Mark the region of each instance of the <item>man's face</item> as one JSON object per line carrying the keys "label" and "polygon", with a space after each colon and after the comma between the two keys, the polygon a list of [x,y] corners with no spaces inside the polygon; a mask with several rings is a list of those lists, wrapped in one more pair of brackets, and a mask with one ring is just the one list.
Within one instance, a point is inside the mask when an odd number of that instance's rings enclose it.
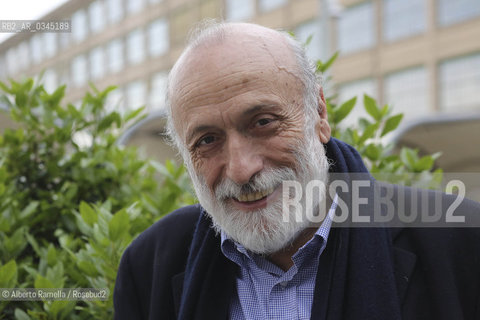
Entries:
{"label": "man's face", "polygon": [[[296,75],[296,65],[287,48],[281,53],[276,52],[273,58],[267,43],[264,47],[246,37],[241,45],[243,50],[228,42],[216,45],[212,48],[201,48],[186,58],[177,78],[172,98],[172,111],[176,129],[186,148],[186,161],[200,202],[211,216],[217,228],[225,231],[228,235],[251,251],[262,253],[270,253],[281,249],[300,231],[307,226],[308,222],[298,223],[293,218],[289,224],[282,221],[282,180],[298,180],[304,185],[308,179],[316,178],[326,179],[327,166],[323,148],[317,137],[306,138],[302,83]],[[310,157],[311,153],[319,154],[320,158]],[[313,146],[316,150],[305,150]]]}

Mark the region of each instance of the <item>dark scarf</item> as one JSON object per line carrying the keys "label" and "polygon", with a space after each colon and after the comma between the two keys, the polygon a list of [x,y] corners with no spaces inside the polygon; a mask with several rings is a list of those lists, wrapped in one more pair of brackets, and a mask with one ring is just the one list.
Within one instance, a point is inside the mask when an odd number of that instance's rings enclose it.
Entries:
{"label": "dark scarf", "polygon": [[[401,319],[399,302],[394,276],[391,237],[387,229],[379,228],[337,228],[333,227],[325,250],[320,259],[319,271],[317,276],[312,311],[312,319],[382,319]],[[197,224],[190,251],[185,273],[179,315],[178,319],[227,319],[230,300],[235,291],[236,265],[223,256],[220,249],[220,240],[211,227],[211,220],[203,214]],[[326,145],[327,156],[332,162],[330,170],[333,173],[359,172],[364,174],[368,172],[356,150],[341,141],[332,138]]]}

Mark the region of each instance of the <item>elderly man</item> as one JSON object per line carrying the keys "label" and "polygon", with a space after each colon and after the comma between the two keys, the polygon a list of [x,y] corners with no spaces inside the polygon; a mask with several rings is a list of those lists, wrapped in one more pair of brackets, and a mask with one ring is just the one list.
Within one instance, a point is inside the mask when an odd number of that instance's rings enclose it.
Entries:
{"label": "elderly man", "polygon": [[[303,201],[300,211],[285,205],[285,197],[291,196],[282,182],[295,181],[302,190],[313,180],[328,183],[334,173],[367,172],[357,152],[349,146],[330,137],[324,96],[301,46],[287,35],[258,25],[238,23],[220,23],[202,28],[195,34],[170,73],[168,91],[168,122],[170,133],[182,156],[191,176],[200,204],[180,209],[167,216],[139,236],[126,251],[122,259],[115,289],[115,319],[445,319],[480,319],[480,233],[475,230],[444,229],[332,228],[332,215],[340,204],[337,194],[321,189],[308,201]],[[463,201],[461,212],[480,212],[478,204]],[[308,217],[324,216],[314,224]]]}

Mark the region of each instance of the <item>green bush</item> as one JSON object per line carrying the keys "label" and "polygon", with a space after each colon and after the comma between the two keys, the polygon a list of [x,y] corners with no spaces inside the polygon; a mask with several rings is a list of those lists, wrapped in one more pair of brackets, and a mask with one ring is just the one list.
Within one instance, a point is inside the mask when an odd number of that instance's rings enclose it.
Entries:
{"label": "green bush", "polygon": [[[422,188],[433,189],[440,187],[443,176],[442,169],[434,169],[435,160],[439,157],[440,153],[429,155],[420,156],[418,150],[403,147],[398,154],[393,153],[394,145],[385,143],[385,136],[397,129],[403,118],[403,114],[392,114],[393,108],[387,104],[381,108],[371,96],[364,95],[363,104],[369,118],[360,118],[355,121],[356,125],[349,127],[343,127],[341,123],[351,112],[356,104],[356,97],[340,104],[333,103],[338,98],[334,95],[326,98],[328,116],[328,120],[332,129],[332,136],[346,142],[356,148],[362,156],[368,168],[374,177],[383,181]],[[338,53],[325,62],[317,61],[317,72],[325,73],[337,57]]]}
{"label": "green bush", "polygon": [[[108,288],[111,293],[107,301],[46,301],[12,302],[0,301],[0,319],[111,319],[113,314],[112,294],[120,257],[127,246],[137,235],[168,212],[195,201],[189,179],[183,166],[178,167],[169,161],[164,165],[140,158],[136,149],[122,147],[116,144],[119,133],[127,126],[141,118],[142,108],[123,115],[117,112],[107,112],[104,107],[107,96],[113,87],[100,92],[94,88],[84,98],[80,107],[62,103],[65,87],[61,87],[51,94],[31,80],[19,83],[12,80],[8,86],[0,82],[0,89],[4,92],[1,102],[7,105],[11,118],[19,124],[19,129],[6,130],[0,138],[0,288]],[[385,146],[381,138],[396,129],[401,120],[402,115],[391,115],[392,109],[387,106],[379,108],[374,100],[365,95],[364,104],[371,119],[359,119],[357,126],[344,129],[340,125],[355,105],[355,98],[340,105],[333,104],[334,97],[327,98],[328,113],[333,135],[351,144],[359,150],[374,175],[382,173],[395,174],[394,182],[430,187],[437,185],[442,177],[431,172],[435,159],[438,155],[419,157],[416,151],[404,147],[399,155],[391,154],[392,146]],[[317,71],[324,73],[335,60],[335,56],[325,63],[317,62]],[[410,171],[420,174],[412,178]]]}
{"label": "green bush", "polygon": [[[127,126],[140,119],[143,108],[123,115],[115,111],[107,112],[104,107],[107,95],[113,88],[86,94],[80,107],[62,104],[64,85],[51,94],[30,79],[22,83],[11,81],[9,86],[0,83],[3,92],[2,103],[7,105],[11,118],[19,124],[18,129],[5,131],[0,138],[0,288],[107,288],[112,292],[121,254],[133,238],[165,214],[181,206],[194,202],[185,169],[169,162],[164,166],[149,160],[142,160],[135,148],[125,148],[116,144],[119,133]],[[19,302],[0,302],[0,319],[110,319],[113,312],[111,293],[108,301],[73,302],[65,301]]]}

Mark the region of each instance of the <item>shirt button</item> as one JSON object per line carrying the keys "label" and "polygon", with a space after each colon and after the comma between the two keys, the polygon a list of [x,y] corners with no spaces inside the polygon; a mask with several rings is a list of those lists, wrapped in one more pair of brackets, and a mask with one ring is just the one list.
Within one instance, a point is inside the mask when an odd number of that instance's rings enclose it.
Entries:
{"label": "shirt button", "polygon": [[287,287],[288,283],[288,281],[282,281],[284,282],[280,282],[280,284],[283,288]]}

